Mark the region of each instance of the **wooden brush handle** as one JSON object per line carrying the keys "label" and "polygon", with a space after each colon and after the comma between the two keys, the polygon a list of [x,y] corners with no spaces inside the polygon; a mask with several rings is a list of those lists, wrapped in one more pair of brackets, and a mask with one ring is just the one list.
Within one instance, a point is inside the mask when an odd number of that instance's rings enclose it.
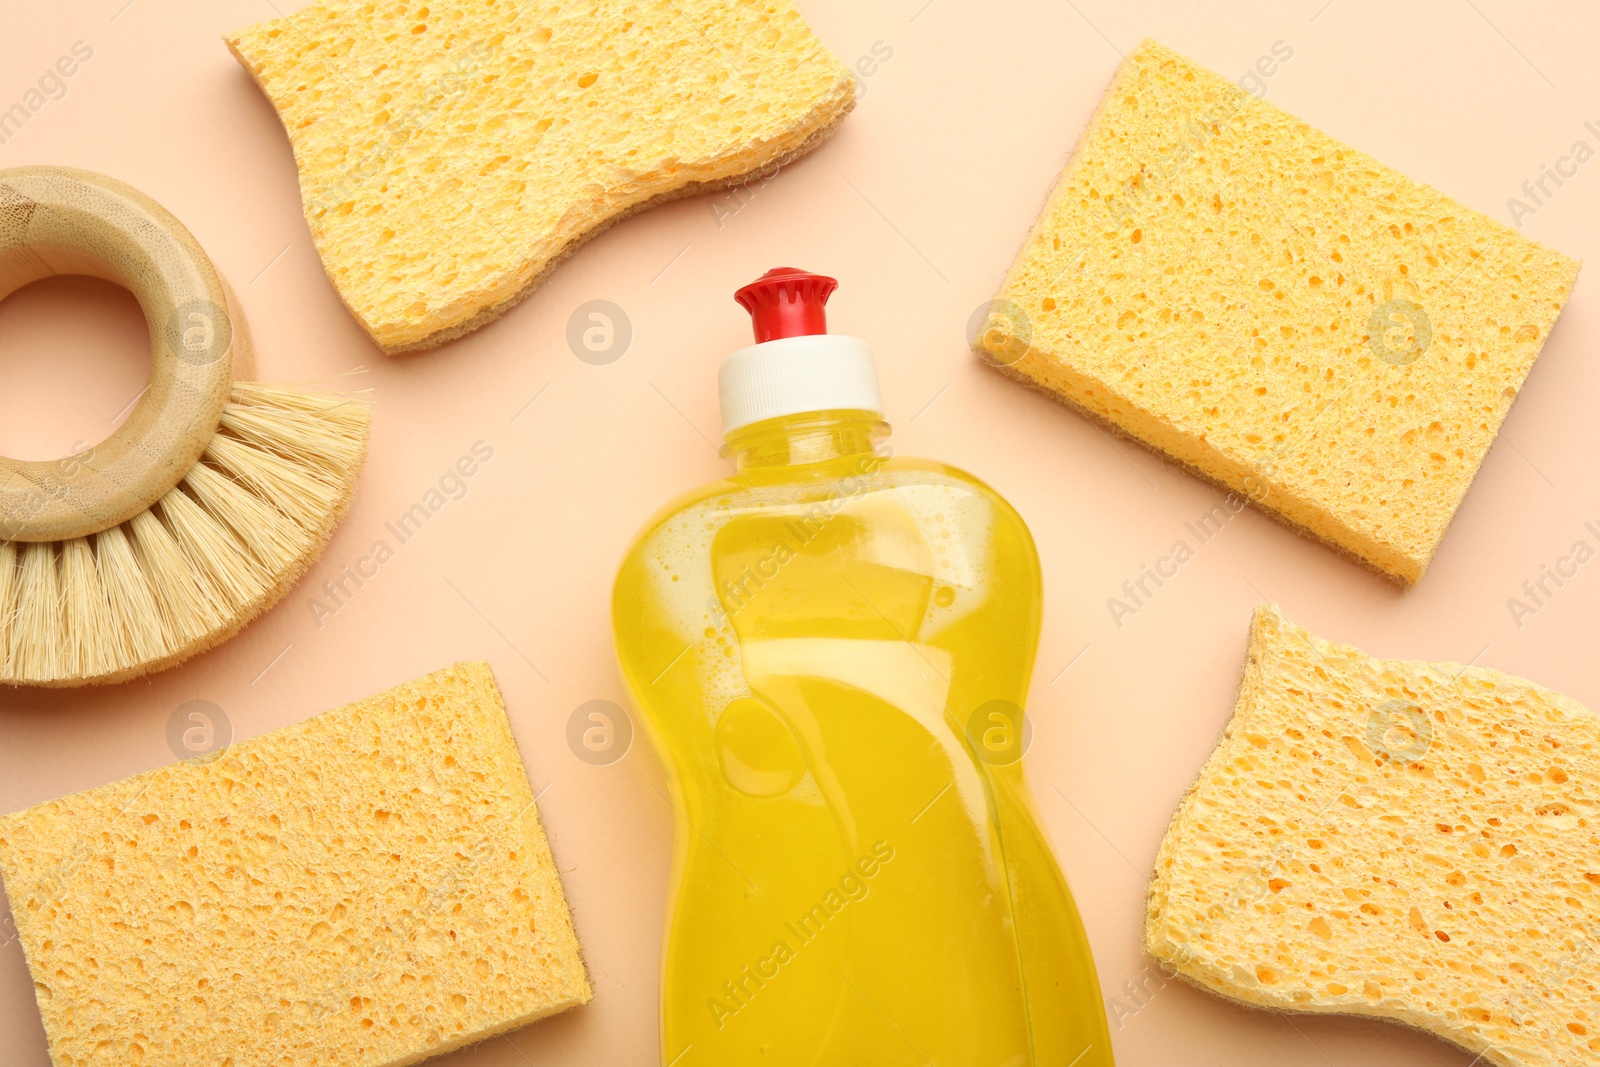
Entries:
{"label": "wooden brush handle", "polygon": [[152,351],[150,384],[126,420],[103,442],[81,454],[52,461],[20,461],[0,456],[0,540],[39,542],[67,540],[111,528],[144,511],[176,485],[198,461],[216,431],[229,396],[235,355],[244,355],[244,330],[235,331],[235,313],[220,277],[190,232],[158,203],[122,182],[90,172],[57,167],[34,166],[0,171],[0,300],[30,282],[54,275],[90,275],[123,285],[138,299],[149,327]]}

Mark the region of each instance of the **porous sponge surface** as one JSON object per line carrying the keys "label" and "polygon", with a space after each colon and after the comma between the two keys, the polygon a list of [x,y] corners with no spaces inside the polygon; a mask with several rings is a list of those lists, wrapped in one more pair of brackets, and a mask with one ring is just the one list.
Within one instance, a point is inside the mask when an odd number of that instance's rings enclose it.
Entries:
{"label": "porous sponge surface", "polygon": [[0,819],[0,863],[56,1067],[94,1064],[372,1067],[407,1064],[589,1000],[591,992],[558,876],[493,677],[485,663],[464,663],[298,724],[233,746],[209,761],[176,764]]}
{"label": "porous sponge surface", "polygon": [[1600,1062],[1600,811],[1593,788],[1600,779],[1600,719],[1575,701],[1522,679],[1480,667],[1375,659],[1357,649],[1317,639],[1265,605],[1256,612],[1240,698],[1222,740],[1181,803],[1158,854],[1147,903],[1146,950],[1186,978],[1228,997],[1266,1008],[1379,1016],[1428,1030],[1504,1067],[1555,1067]]}
{"label": "porous sponge surface", "polygon": [[384,349],[398,351],[433,344],[509,305],[570,247],[631,209],[666,196],[755,174],[788,158],[843,116],[854,103],[854,82],[786,0],[433,0],[355,4],[321,3],[229,36],[228,43],[277,108],[294,147],[307,221],[326,268],[345,303]]}
{"label": "porous sponge surface", "polygon": [[994,314],[983,344],[1006,369],[1214,480],[1245,493],[1292,524],[1408,584],[1423,573],[1576,280],[1578,264],[1374,160],[1154,42],[1146,41],[1122,65],[998,295],[1014,309]]}

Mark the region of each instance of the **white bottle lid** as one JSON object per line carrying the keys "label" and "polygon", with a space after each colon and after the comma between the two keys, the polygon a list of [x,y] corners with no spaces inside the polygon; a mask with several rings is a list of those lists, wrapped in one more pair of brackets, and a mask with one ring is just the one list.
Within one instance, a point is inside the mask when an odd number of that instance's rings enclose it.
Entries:
{"label": "white bottle lid", "polygon": [[819,334],[783,337],[739,349],[727,357],[719,371],[719,388],[724,434],[766,419],[809,411],[855,409],[881,413],[882,409],[873,357],[865,341],[844,335]]}
{"label": "white bottle lid", "polygon": [[725,435],[745,426],[781,416],[819,410],[863,410],[881,414],[882,409],[874,362],[868,344],[857,338],[826,333],[825,302],[837,285],[835,279],[789,268],[777,268],[738,291],[735,299],[751,313],[757,343],[728,355],[719,372],[719,391]]}

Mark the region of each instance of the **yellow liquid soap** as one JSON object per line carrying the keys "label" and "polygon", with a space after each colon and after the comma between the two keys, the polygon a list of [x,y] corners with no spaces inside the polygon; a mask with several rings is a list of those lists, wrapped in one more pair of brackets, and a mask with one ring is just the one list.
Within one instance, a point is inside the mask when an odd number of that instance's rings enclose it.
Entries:
{"label": "yellow liquid soap", "polygon": [[1112,1053],[1091,953],[1065,880],[1035,820],[1020,757],[1029,732],[1022,716],[1041,623],[1040,572],[1032,537],[1018,514],[983,482],[943,464],[882,456],[886,428],[872,412],[830,410],[775,418],[738,430],[727,443],[738,473],[682,497],[643,529],[621,567],[614,591],[614,627],[621,666],[644,724],[668,770],[677,833],[662,975],[662,1063],[674,1067],[769,1065],[908,1067],[1112,1067]]}

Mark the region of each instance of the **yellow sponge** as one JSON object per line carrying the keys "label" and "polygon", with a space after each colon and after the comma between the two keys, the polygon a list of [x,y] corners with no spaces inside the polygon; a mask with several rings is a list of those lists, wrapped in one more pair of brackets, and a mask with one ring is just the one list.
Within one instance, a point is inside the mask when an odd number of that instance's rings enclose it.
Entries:
{"label": "yellow sponge", "polygon": [[1421,577],[1573,285],[1579,265],[1347,146],[1149,40],[1123,64],[1005,281],[979,341],[992,363],[1208,478],[1247,495],[1270,512],[1405,584]]}
{"label": "yellow sponge", "polygon": [[1600,857],[1594,785],[1600,781],[1600,718],[1571,700],[1518,677],[1479,667],[1376,659],[1350,647],[1316,639],[1267,605],[1257,611],[1239,700],[1222,740],[1181,803],[1159,852],[1147,904],[1146,950],[1184,977],[1227,997],[1265,1008],[1390,1018],[1431,1032],[1503,1067],[1569,1067],[1600,1062]]}
{"label": "yellow sponge", "polygon": [[485,663],[465,663],[222,751],[212,759],[176,764],[0,819],[0,864],[56,1067],[91,1065],[282,1067],[384,1067],[411,1063],[582,1003],[592,995],[558,877],[494,679]]}
{"label": "yellow sponge", "polygon": [[752,180],[807,151],[835,127],[854,104],[854,82],[786,0],[442,0],[343,4],[325,1],[229,36],[228,43],[277,108],[294,146],[307,221],[328,273],[347,306],[385,351],[428,348],[486,323],[521,298],[562,258],[612,222],[659,201]]}

